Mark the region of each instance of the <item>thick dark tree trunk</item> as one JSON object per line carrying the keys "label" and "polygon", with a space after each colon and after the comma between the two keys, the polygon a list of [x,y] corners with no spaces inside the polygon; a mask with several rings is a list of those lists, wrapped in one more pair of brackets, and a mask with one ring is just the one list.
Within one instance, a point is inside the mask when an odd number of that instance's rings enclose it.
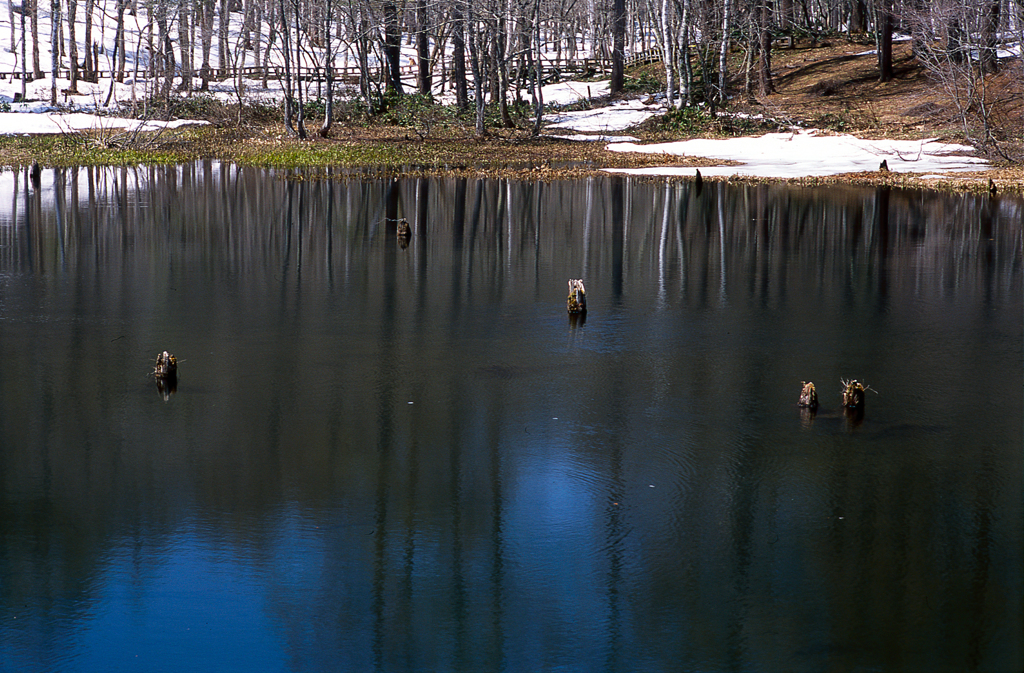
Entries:
{"label": "thick dark tree trunk", "polygon": [[465,22],[460,5],[460,0],[456,0],[452,15],[453,29],[452,33],[453,47],[452,79],[456,94],[456,102],[459,110],[467,110],[469,106],[466,64]]}
{"label": "thick dark tree trunk", "polygon": [[401,37],[397,7],[393,0],[389,0],[383,4],[384,21],[385,25],[384,51],[387,68],[387,86],[399,94],[403,93],[400,68],[400,55]]}
{"label": "thick dark tree trunk", "polygon": [[879,34],[879,82],[887,82],[893,80],[893,57],[892,50],[893,20],[891,0],[881,0],[879,8],[879,19],[880,23]]}
{"label": "thick dark tree trunk", "polygon": [[997,49],[1001,7],[1001,0],[990,0],[984,14],[982,26],[980,57],[980,65],[983,72],[991,73],[996,71],[998,67]]}
{"label": "thick dark tree trunk", "polygon": [[[69,93],[77,93],[77,85],[79,77],[79,70],[76,29],[77,9],[77,0],[68,0],[68,37],[70,69],[70,83],[68,89]],[[86,50],[88,53],[88,46]]]}
{"label": "thick dark tree trunk", "polygon": [[625,46],[626,10],[625,0],[613,0],[612,19],[612,36],[613,40],[612,55],[612,66],[610,88],[610,93],[615,94],[622,92],[624,87],[624,50]]}
{"label": "thick dark tree trunk", "polygon": [[426,0],[416,0],[416,11],[417,29],[416,38],[417,60],[417,82],[419,93],[426,95],[431,95],[431,67],[428,34],[428,17]]}
{"label": "thick dark tree trunk", "polygon": [[867,18],[868,14],[865,0],[851,0],[850,7],[849,33],[865,33],[867,30]]}

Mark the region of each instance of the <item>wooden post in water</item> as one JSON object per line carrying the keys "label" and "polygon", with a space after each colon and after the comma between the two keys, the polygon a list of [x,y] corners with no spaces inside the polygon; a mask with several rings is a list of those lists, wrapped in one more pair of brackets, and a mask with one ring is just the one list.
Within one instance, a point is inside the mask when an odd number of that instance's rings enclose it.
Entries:
{"label": "wooden post in water", "polygon": [[162,398],[166,401],[170,398],[170,395],[176,392],[177,380],[177,361],[175,357],[166,350],[156,356],[153,374],[156,381],[158,391]]}
{"label": "wooden post in water", "polygon": [[818,407],[818,399],[815,387],[813,382],[802,382],[802,389],[799,400],[799,406],[808,409],[812,411],[816,411]]}
{"label": "wooden post in water", "polygon": [[570,279],[568,282],[569,291],[567,299],[567,310],[570,315],[586,313],[586,291],[582,279]]}

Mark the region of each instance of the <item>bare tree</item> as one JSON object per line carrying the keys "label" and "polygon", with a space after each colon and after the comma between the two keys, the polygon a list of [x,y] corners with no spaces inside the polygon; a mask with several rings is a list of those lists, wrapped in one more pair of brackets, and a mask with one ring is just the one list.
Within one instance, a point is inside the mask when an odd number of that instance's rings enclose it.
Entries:
{"label": "bare tree", "polygon": [[212,78],[212,73],[210,61],[212,48],[215,7],[214,0],[198,0],[201,4],[199,8],[201,12],[201,23],[200,34],[202,63],[200,69],[201,84],[199,89],[206,92],[209,88],[209,83]]}
{"label": "bare tree", "polygon": [[[612,63],[610,87],[610,93],[615,94],[622,92],[624,88],[624,65],[626,22],[627,17],[625,0],[613,0],[612,19]],[[575,43],[575,36],[572,42]]]}
{"label": "bare tree", "polygon": [[51,92],[51,105],[57,105],[57,81],[59,77],[60,61],[60,37],[59,27],[61,20],[61,11],[60,0],[51,0],[51,65],[52,69]]}
{"label": "bare tree", "polygon": [[398,10],[394,0],[385,0],[383,4],[384,24],[384,42],[383,46],[388,73],[387,80],[388,88],[399,94],[403,93],[401,78],[401,55],[400,51],[401,41],[401,35]]}
{"label": "bare tree", "polygon": [[878,31],[879,47],[878,51],[879,59],[879,82],[887,82],[893,80],[893,56],[892,43],[894,26],[892,0],[879,0],[877,7],[879,26]]}
{"label": "bare tree", "polygon": [[68,55],[70,63],[70,83],[67,92],[77,94],[77,84],[79,76],[77,42],[76,31],[77,9],[77,0],[68,0]]}
{"label": "bare tree", "polygon": [[466,64],[466,23],[462,9],[464,0],[454,0],[452,12],[452,37],[453,43],[452,66],[452,79],[456,94],[456,104],[460,110],[467,110],[469,106]]}
{"label": "bare tree", "polygon": [[39,39],[38,14],[38,0],[25,0],[26,5],[30,5],[31,32],[32,38],[32,57],[33,79],[42,79],[45,75],[41,68],[40,62]]}
{"label": "bare tree", "polygon": [[96,72],[98,68],[96,61],[96,48],[93,43],[92,28],[93,30],[93,17],[95,6],[95,0],[86,0],[84,9],[85,13],[84,39],[83,37],[85,53],[83,73],[83,78],[94,83],[98,81]]}
{"label": "bare tree", "polygon": [[419,93],[426,95],[431,95],[431,77],[432,65],[430,57],[428,33],[428,23],[427,4],[426,0],[416,0],[416,41],[417,63],[417,82]]}
{"label": "bare tree", "polygon": [[996,69],[995,50],[1000,11],[992,6],[996,0],[935,0],[929,3],[914,4],[904,7],[902,20],[912,26],[912,30],[928,37],[923,38],[916,56],[947,95],[958,115],[966,137],[974,143],[999,150],[995,114],[1005,94],[992,86],[989,75]]}

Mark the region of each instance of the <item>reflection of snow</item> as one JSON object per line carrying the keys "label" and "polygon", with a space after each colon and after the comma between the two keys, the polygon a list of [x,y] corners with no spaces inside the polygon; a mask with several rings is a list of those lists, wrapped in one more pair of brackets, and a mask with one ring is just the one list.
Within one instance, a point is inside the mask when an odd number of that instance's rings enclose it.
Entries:
{"label": "reflection of snow", "polygon": [[[813,130],[790,133],[776,133],[755,137],[720,139],[696,139],[658,144],[614,143],[607,147],[613,151],[681,155],[742,162],[740,166],[700,167],[704,176],[743,176],[789,178],[832,175],[854,172],[877,171],[882,160],[886,160],[889,170],[896,172],[947,172],[985,170],[989,163],[980,158],[954,155],[974,150],[968,146],[939,143],[934,141],[866,140],[847,135],[820,135]],[[658,167],[639,169],[615,169],[616,172],[653,175],[693,175],[694,168]]]}

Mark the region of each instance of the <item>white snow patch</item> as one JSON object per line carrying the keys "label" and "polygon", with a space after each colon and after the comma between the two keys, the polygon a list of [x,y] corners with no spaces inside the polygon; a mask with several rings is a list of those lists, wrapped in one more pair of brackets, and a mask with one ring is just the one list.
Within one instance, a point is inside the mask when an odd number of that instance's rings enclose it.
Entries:
{"label": "white snow patch", "polygon": [[604,132],[624,130],[665,112],[664,108],[644,105],[639,99],[617,102],[606,107],[574,112],[564,112],[545,115],[548,122],[545,128],[571,130],[583,132]]}
{"label": "white snow patch", "polygon": [[548,137],[573,141],[619,143],[640,142],[638,138],[626,135],[622,136],[594,135],[573,134],[571,135],[553,135]]}
{"label": "white snow patch", "polygon": [[60,113],[48,112],[29,114],[13,112],[9,113],[0,113],[0,135],[41,134],[54,134],[69,133],[85,130],[119,129],[132,130],[157,130],[161,128],[176,128],[180,126],[192,124],[208,124],[204,121],[182,120],[168,122],[151,120],[145,121],[113,117],[104,117],[83,113]]}
{"label": "white snow patch", "polygon": [[[756,137],[720,139],[697,139],[660,144],[612,143],[607,148],[612,151],[683,155],[742,162],[739,166],[700,167],[702,175],[790,178],[824,176],[854,172],[877,171],[882,160],[886,160],[889,170],[896,172],[951,172],[985,170],[989,163],[983,159],[955,154],[973,151],[971,146],[941,143],[933,141],[865,140],[849,135],[820,135],[815,129],[790,133],[774,133]],[[606,169],[613,172],[653,175],[691,175],[694,168],[658,167],[637,169]]]}

